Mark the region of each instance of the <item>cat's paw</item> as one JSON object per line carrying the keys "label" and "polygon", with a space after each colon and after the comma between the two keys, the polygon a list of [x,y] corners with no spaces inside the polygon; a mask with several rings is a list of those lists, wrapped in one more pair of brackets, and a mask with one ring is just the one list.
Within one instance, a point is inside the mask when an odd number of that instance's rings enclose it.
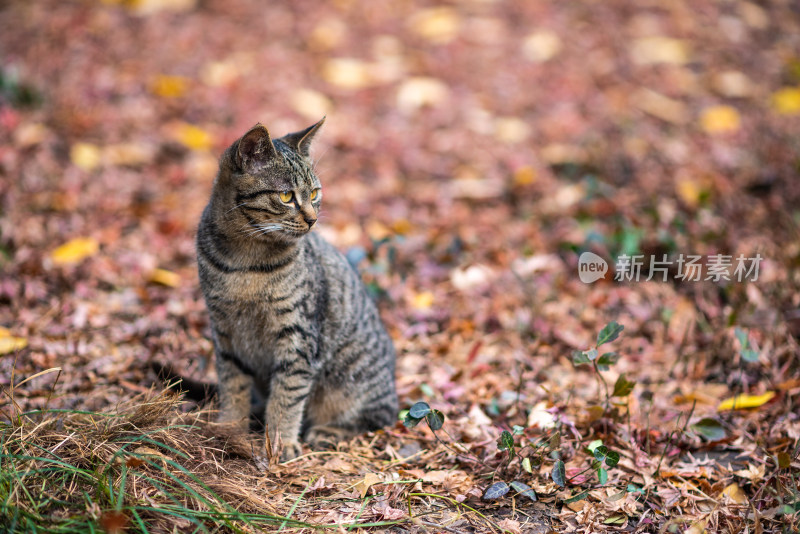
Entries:
{"label": "cat's paw", "polygon": [[319,425],[311,428],[308,432],[306,440],[315,450],[335,448],[337,444],[350,438],[355,434],[352,431],[334,426],[325,426]]}
{"label": "cat's paw", "polygon": [[298,457],[302,453],[302,449],[301,445],[297,442],[288,442],[282,444],[282,449],[280,458],[282,463],[293,459]]}

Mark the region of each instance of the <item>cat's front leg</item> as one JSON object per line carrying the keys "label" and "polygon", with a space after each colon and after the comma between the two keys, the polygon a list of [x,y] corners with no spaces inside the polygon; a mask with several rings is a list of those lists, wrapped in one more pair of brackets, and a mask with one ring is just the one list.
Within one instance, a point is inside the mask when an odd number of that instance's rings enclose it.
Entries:
{"label": "cat's front leg", "polygon": [[221,423],[232,423],[242,430],[248,429],[253,380],[252,374],[248,374],[243,367],[242,361],[236,355],[217,346],[216,351],[216,367],[218,378],[219,411],[216,420]]}
{"label": "cat's front leg", "polygon": [[267,426],[268,446],[276,447],[278,441],[282,446],[281,461],[286,461],[297,457],[301,452],[301,446],[299,441],[302,422],[306,404],[311,390],[313,375],[312,370],[305,356],[306,352],[302,350],[291,351],[291,356],[284,360],[278,360],[272,374],[269,398],[267,402],[265,415]]}

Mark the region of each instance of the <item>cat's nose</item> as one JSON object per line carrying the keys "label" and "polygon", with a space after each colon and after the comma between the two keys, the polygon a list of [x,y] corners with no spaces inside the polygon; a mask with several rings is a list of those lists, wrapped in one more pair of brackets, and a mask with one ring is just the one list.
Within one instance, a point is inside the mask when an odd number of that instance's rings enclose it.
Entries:
{"label": "cat's nose", "polygon": [[312,227],[317,220],[316,218],[306,217],[304,217],[305,222],[308,224],[309,228]]}

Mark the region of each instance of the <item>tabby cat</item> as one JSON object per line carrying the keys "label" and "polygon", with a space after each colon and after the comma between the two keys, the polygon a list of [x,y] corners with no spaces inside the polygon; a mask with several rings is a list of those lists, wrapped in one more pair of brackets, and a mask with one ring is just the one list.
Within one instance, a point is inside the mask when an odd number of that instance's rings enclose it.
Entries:
{"label": "tabby cat", "polygon": [[395,356],[393,345],[360,278],[342,254],[311,229],[317,221],[323,193],[309,156],[309,145],[325,119],[316,124],[273,141],[264,125],[257,124],[223,153],[209,203],[202,214],[197,237],[197,253],[201,285],[211,320],[218,378],[219,421],[247,426],[252,394],[264,400],[268,447],[282,445],[281,460],[293,459],[301,452],[300,437],[314,446],[327,445],[365,431],[378,429],[397,420],[397,401],[394,378]]}

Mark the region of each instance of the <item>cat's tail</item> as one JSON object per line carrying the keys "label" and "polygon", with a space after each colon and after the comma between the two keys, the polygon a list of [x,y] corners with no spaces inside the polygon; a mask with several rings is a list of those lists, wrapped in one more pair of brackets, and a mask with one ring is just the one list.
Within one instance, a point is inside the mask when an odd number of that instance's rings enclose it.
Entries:
{"label": "cat's tail", "polygon": [[172,366],[152,360],[149,363],[150,368],[155,372],[161,382],[162,382],[170,389],[184,393],[187,399],[203,404],[211,400],[217,394],[217,384],[209,383],[194,380],[186,377],[177,372]]}

